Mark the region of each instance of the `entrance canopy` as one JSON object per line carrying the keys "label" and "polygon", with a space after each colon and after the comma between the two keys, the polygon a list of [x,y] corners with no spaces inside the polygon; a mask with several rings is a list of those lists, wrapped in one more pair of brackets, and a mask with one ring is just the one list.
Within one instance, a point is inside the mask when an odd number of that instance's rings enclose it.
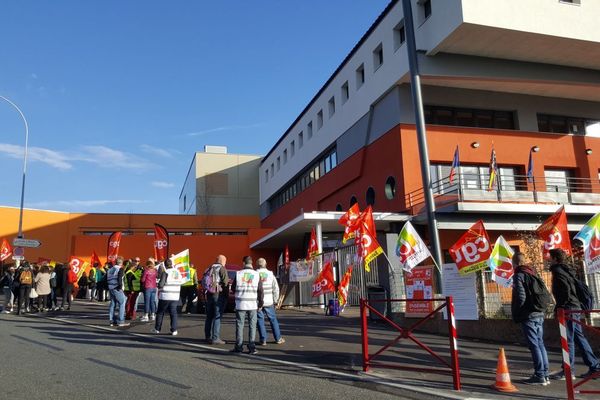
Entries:
{"label": "entrance canopy", "polygon": [[[343,233],[344,227],[338,223],[339,219],[345,212],[323,211],[303,213],[250,245],[250,249],[283,248],[287,245],[293,246],[296,243],[302,242],[305,234],[310,232],[320,221],[322,227],[323,239],[326,240],[326,233]],[[373,216],[374,222],[378,231],[389,231],[391,223],[401,223],[410,219],[411,215],[386,212],[373,212]]]}

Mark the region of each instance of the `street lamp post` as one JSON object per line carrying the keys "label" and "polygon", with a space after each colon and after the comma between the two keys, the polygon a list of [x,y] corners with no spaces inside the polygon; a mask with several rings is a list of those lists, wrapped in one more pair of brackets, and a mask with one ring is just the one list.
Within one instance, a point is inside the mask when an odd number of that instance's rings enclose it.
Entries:
{"label": "street lamp post", "polygon": [[19,224],[18,229],[18,238],[23,238],[22,224],[23,220],[24,197],[25,189],[26,171],[27,167],[28,145],[28,138],[29,134],[28,125],[27,121],[23,113],[19,107],[9,99],[5,97],[0,95],[0,98],[4,100],[9,103],[12,107],[16,109],[21,117],[24,123],[25,129],[25,137],[24,156],[23,169],[22,182],[20,204]]}

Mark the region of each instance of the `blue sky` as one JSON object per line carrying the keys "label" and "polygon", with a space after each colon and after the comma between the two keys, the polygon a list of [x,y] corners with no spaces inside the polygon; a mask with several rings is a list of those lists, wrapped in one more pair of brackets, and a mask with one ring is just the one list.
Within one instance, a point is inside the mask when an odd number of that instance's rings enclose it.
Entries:
{"label": "blue sky", "polygon": [[[0,3],[0,94],[14,101],[24,111],[30,126],[30,152],[25,200],[25,207],[80,212],[177,213],[179,193],[194,152],[206,144],[227,146],[230,153],[265,154],[287,128],[386,6],[388,0],[138,1],[26,1],[8,0]],[[0,170],[2,174],[0,205],[19,206],[24,129],[18,113],[6,102],[0,100]]]}

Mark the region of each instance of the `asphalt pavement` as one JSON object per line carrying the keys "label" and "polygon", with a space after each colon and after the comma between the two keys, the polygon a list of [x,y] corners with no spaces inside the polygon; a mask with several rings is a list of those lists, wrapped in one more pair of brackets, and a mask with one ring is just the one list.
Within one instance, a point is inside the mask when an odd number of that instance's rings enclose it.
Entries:
{"label": "asphalt pavement", "polygon": [[[460,393],[452,390],[452,378],[448,375],[390,369],[374,368],[367,373],[362,372],[362,359],[358,310],[349,309],[339,317],[326,317],[320,309],[280,310],[278,314],[286,344],[276,345],[271,337],[268,346],[258,346],[259,354],[254,356],[231,354],[235,332],[234,314],[225,314],[222,326],[222,337],[228,343],[217,347],[203,342],[204,314],[180,315],[178,336],[150,334],[153,324],[136,321],[128,328],[115,328],[108,326],[107,303],[93,303],[78,301],[70,311],[41,313],[26,316],[4,315],[0,316],[0,338],[4,364],[12,367],[0,369],[1,380],[32,382],[28,386],[8,385],[7,398],[47,398],[49,392],[53,398],[92,398],[96,399],[139,394],[151,399],[158,398],[281,399],[285,398],[386,399],[392,395],[396,398],[499,399],[507,397],[530,399],[565,399],[565,383],[559,381],[545,387],[522,385],[518,382],[531,375],[531,360],[528,350],[518,345],[459,340],[460,361],[463,389]],[[380,361],[411,367],[442,367],[438,362],[415,345],[403,339],[399,343],[381,354]],[[505,347],[513,382],[519,389],[518,393],[505,394],[491,390],[490,386],[494,381],[499,346]],[[370,321],[369,347],[372,354],[398,335],[386,325]],[[419,338],[434,351],[447,359],[448,339],[437,335],[418,334]],[[552,369],[560,369],[560,352],[550,351]],[[600,381],[593,381],[585,387],[600,389]],[[164,322],[163,331],[168,332],[168,315]]]}

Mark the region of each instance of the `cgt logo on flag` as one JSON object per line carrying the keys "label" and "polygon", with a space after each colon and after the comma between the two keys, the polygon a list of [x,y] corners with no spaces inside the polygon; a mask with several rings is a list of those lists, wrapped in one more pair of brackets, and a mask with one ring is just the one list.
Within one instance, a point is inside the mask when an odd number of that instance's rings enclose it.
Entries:
{"label": "cgt logo on flag", "polygon": [[486,267],[488,263],[488,259],[491,253],[489,238],[483,224],[483,221],[479,220],[449,249],[449,253],[456,264],[460,275],[463,275],[477,271]]}

